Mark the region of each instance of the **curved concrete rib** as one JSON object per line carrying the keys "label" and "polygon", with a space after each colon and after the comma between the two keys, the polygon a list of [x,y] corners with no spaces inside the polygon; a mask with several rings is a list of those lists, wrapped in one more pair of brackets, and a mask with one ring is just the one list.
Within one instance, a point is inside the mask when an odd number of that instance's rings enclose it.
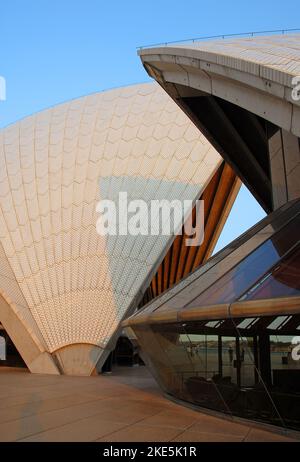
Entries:
{"label": "curved concrete rib", "polygon": [[[300,34],[290,34],[277,36],[230,39],[174,45],[139,50],[139,54],[145,67],[151,76],[164,86],[170,83],[190,88],[189,92],[186,88],[184,96],[193,96],[193,90],[200,91],[223,99],[239,106],[300,137],[300,98],[294,100],[292,92],[296,85],[294,78],[300,77]],[[172,97],[177,98],[174,90]],[[168,88],[170,95],[173,90]]]}
{"label": "curved concrete rib", "polygon": [[191,119],[233,169],[268,213],[276,209],[286,202],[299,197],[300,193],[299,179],[300,171],[300,34],[278,36],[241,38],[202,42],[145,49],[139,52],[143,63],[150,76],[157,80],[166,91]]}
{"label": "curved concrete rib", "polygon": [[51,355],[45,349],[33,332],[29,331],[17,308],[1,290],[0,292],[0,322],[12,340],[27,366],[32,373],[42,373],[59,375],[60,373]]}

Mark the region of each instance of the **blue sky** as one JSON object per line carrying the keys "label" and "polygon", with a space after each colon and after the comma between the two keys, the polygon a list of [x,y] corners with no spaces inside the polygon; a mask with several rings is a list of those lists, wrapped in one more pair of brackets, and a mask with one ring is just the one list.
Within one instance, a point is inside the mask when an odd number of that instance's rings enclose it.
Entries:
{"label": "blue sky", "polygon": [[[0,128],[34,112],[69,99],[97,91],[124,85],[148,81],[148,77],[136,53],[136,46],[160,42],[185,39],[202,36],[297,27],[297,14],[299,10],[299,1],[290,0],[287,4],[280,0],[253,0],[249,2],[234,1],[170,0],[159,1],[113,0],[108,1],[96,0],[2,0],[0,10],[0,75],[5,77],[7,85],[7,100],[0,103]],[[262,217],[263,212],[243,187],[218,246],[223,246]]]}

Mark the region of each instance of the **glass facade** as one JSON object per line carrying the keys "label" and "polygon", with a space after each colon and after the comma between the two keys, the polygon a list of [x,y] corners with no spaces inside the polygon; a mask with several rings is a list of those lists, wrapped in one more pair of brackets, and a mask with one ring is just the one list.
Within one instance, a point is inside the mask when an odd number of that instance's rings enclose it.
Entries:
{"label": "glass facade", "polygon": [[276,266],[257,282],[255,286],[248,291],[242,299],[245,300],[249,300],[291,296],[300,295],[300,246],[299,244],[289,252],[287,254]]}
{"label": "glass facade", "polygon": [[[186,309],[203,305],[207,305],[232,302],[238,299],[250,287],[263,277],[272,268],[279,263],[284,256],[299,242],[300,215],[297,215],[294,219],[287,223],[283,228],[262,244],[230,270],[216,282],[187,305]],[[291,251],[296,264],[299,262],[299,257],[294,256],[294,250]],[[291,264],[291,259],[286,264]],[[283,271],[285,274],[285,267]]]}
{"label": "glass facade", "polygon": [[180,323],[153,324],[148,326],[135,326],[134,330],[138,341],[146,355],[148,364],[165,392],[184,401],[232,415],[270,423],[276,425],[300,430],[300,362],[292,351],[298,346],[293,342],[296,336],[300,334],[300,315],[284,317],[280,316]]}
{"label": "glass facade", "polygon": [[156,299],[127,321],[127,326],[133,330],[149,368],[166,393],[187,402],[230,415],[273,424],[282,427],[300,430],[300,204],[299,200],[287,204],[269,216],[212,258],[198,270],[161,297]]}

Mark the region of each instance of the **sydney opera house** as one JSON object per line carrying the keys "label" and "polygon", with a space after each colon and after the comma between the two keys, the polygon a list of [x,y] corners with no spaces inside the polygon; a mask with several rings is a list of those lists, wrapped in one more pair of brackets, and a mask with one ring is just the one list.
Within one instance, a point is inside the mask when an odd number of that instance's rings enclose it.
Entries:
{"label": "sydney opera house", "polygon": [[[300,354],[296,340],[300,332],[300,182],[300,95],[294,83],[300,72],[300,35],[288,34],[174,44],[141,49],[139,54],[146,71],[156,82],[98,93],[62,104],[24,119],[0,131],[0,320],[3,336],[12,342],[31,372],[55,374],[90,375],[99,371],[112,351],[123,327],[139,348],[141,356],[166,395],[193,406],[295,429],[300,427]],[[115,200],[122,190],[132,199],[153,200],[204,200],[204,240],[198,246],[186,247],[183,235],[100,236],[96,231],[97,203],[103,199]],[[213,251],[240,187],[243,181],[266,212],[266,217],[214,256]],[[197,210],[195,206],[188,212],[195,221]]]}
{"label": "sydney opera house", "polygon": [[[6,334],[13,343],[31,372],[55,374],[89,375],[100,369],[119,336],[121,321],[139,306],[182,278],[210,256],[240,185],[236,175],[206,139],[158,85],[150,83],[99,93],[66,103],[24,119],[1,132],[0,235],[0,284],[1,296],[0,321]],[[128,193],[128,199],[142,199],[148,203],[154,199],[177,199],[194,201],[202,197],[206,205],[205,215],[206,239],[200,247],[186,247],[181,236],[153,235],[99,235],[96,230],[98,201],[105,199],[117,200],[119,191]]]}
{"label": "sydney opera house", "polygon": [[253,194],[267,213],[265,218],[139,312],[124,323],[141,346],[146,361],[165,392],[183,401],[228,414],[297,429],[300,425],[300,358],[298,345],[300,329],[300,244],[299,240],[300,186],[300,92],[294,87],[295,78],[300,75],[300,50],[299,35],[278,36],[231,39],[161,47],[141,50],[140,55],[145,68],[206,137]]}

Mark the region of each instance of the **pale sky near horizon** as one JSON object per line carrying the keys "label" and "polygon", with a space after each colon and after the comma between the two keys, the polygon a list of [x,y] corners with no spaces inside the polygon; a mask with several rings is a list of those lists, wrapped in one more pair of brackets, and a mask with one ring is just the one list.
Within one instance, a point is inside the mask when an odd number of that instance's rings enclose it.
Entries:
{"label": "pale sky near horizon", "polygon": [[[1,44],[0,75],[6,79],[7,101],[0,101],[0,128],[25,116],[67,100],[94,92],[125,85],[150,81],[136,53],[136,46],[175,40],[182,40],[194,37],[267,30],[297,28],[296,20],[300,1],[289,0],[288,4],[278,0],[253,0],[247,3],[235,0],[204,1],[200,0],[129,1],[115,0],[108,1],[95,0],[2,0],[0,8],[0,36]],[[264,212],[243,186],[217,246],[221,248],[264,216]]]}

